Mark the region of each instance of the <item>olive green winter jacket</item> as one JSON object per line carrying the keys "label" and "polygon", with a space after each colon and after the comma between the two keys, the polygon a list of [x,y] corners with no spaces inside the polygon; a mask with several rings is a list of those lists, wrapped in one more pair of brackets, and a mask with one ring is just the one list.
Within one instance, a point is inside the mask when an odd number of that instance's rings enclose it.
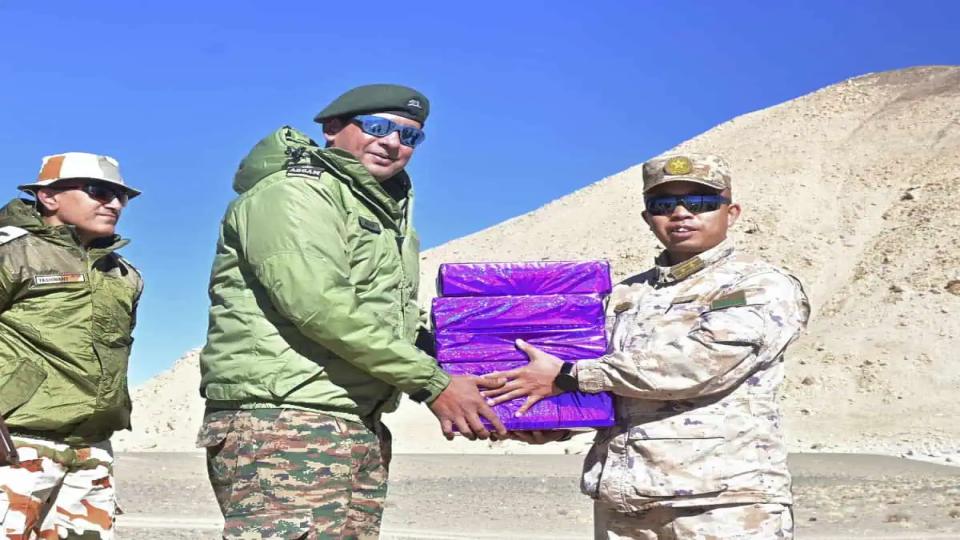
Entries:
{"label": "olive green winter jacket", "polygon": [[108,439],[114,431],[129,428],[131,406],[127,388],[127,368],[137,303],[142,290],[142,281],[138,271],[114,251],[128,243],[114,235],[84,249],[70,226],[46,227],[31,202],[15,199],[0,210],[0,410],[12,432],[57,440],[73,445],[85,445]]}
{"label": "olive green winter jacket", "polygon": [[421,315],[416,303],[419,274],[419,242],[411,222],[412,191],[405,172],[380,185],[347,151],[323,148],[295,129],[285,126],[260,141],[241,164],[233,184],[238,196],[229,206],[222,221],[209,291],[211,303],[207,344],[201,354],[201,391],[211,408],[295,407],[322,411],[349,418],[370,418],[395,408],[400,390],[421,401],[431,401],[450,381],[432,358],[414,346]]}

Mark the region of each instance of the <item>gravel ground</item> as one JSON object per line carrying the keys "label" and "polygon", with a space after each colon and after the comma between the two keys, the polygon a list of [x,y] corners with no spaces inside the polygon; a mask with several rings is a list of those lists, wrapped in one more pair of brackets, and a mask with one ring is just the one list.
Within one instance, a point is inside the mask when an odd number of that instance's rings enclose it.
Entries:
{"label": "gravel ground", "polygon": [[[482,455],[396,455],[384,520],[383,539],[392,539],[586,539],[591,537],[591,501],[578,493],[579,456],[537,455],[486,456]],[[960,469],[888,457],[850,454],[807,454],[790,456],[795,477],[797,538],[825,539],[866,538],[960,539]],[[118,535],[121,539],[219,539],[219,513],[206,479],[202,454],[185,453],[130,453],[118,455],[117,474],[120,502],[125,514],[119,518]]]}

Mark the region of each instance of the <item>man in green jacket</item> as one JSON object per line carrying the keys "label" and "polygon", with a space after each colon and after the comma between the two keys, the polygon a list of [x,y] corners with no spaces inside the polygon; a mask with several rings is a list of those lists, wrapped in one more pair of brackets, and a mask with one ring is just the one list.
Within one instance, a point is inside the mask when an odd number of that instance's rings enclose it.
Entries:
{"label": "man in green jacket", "polygon": [[115,234],[115,227],[128,200],[140,193],[124,184],[116,161],[109,157],[84,153],[68,153],[46,157],[36,181],[18,187],[33,194],[36,201],[14,199],[0,210],[0,411],[17,450],[0,465],[0,530],[10,538],[55,538],[74,537],[112,539],[116,505],[112,473],[113,457],[109,439],[114,431],[129,428],[131,405],[127,389],[127,366],[137,305],[142,289],[142,279],[134,267],[115,252],[128,243]]}
{"label": "man in green jacket", "polygon": [[417,304],[419,241],[412,223],[413,191],[404,168],[425,136],[422,130],[430,108],[426,97],[409,87],[382,84],[358,87],[338,97],[314,119],[323,124],[324,148],[294,128],[283,127],[261,140],[241,163],[232,186],[239,196],[230,204],[223,219],[210,284],[211,309],[207,343],[201,354],[201,392],[208,406],[197,444],[207,449],[209,477],[225,519],[224,538],[377,538],[386,490],[391,438],[379,416],[395,409],[401,392],[429,405],[449,438],[455,429],[471,439],[491,436],[479,418],[484,417],[504,436],[505,429],[479,393],[476,378],[448,376],[416,343],[426,343]]}

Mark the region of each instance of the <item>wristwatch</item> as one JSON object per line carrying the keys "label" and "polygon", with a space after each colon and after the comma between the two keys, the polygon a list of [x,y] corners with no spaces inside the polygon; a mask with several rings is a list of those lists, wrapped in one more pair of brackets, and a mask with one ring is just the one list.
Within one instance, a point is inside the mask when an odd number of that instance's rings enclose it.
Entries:
{"label": "wristwatch", "polygon": [[559,388],[565,392],[574,392],[579,390],[579,385],[576,376],[571,373],[574,367],[574,363],[570,362],[564,362],[558,374],[554,380],[554,384]]}

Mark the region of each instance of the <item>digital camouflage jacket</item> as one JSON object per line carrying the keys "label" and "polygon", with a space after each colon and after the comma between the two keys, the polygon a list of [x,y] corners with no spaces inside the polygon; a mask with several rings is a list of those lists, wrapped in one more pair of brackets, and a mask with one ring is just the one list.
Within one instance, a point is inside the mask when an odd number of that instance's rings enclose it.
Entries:
{"label": "digital camouflage jacket", "polygon": [[675,267],[666,265],[662,255],[656,267],[617,286],[609,297],[608,316],[612,321],[611,352],[600,359],[578,362],[577,374],[581,390],[590,392],[609,391],[616,394],[617,426],[600,431],[585,463],[582,487],[584,492],[628,513],[656,506],[676,507],[759,502],[791,504],[791,481],[776,394],[784,376],[784,349],[797,338],[809,315],[809,303],[799,282],[790,275],[762,261],[739,254],[728,241]]}

